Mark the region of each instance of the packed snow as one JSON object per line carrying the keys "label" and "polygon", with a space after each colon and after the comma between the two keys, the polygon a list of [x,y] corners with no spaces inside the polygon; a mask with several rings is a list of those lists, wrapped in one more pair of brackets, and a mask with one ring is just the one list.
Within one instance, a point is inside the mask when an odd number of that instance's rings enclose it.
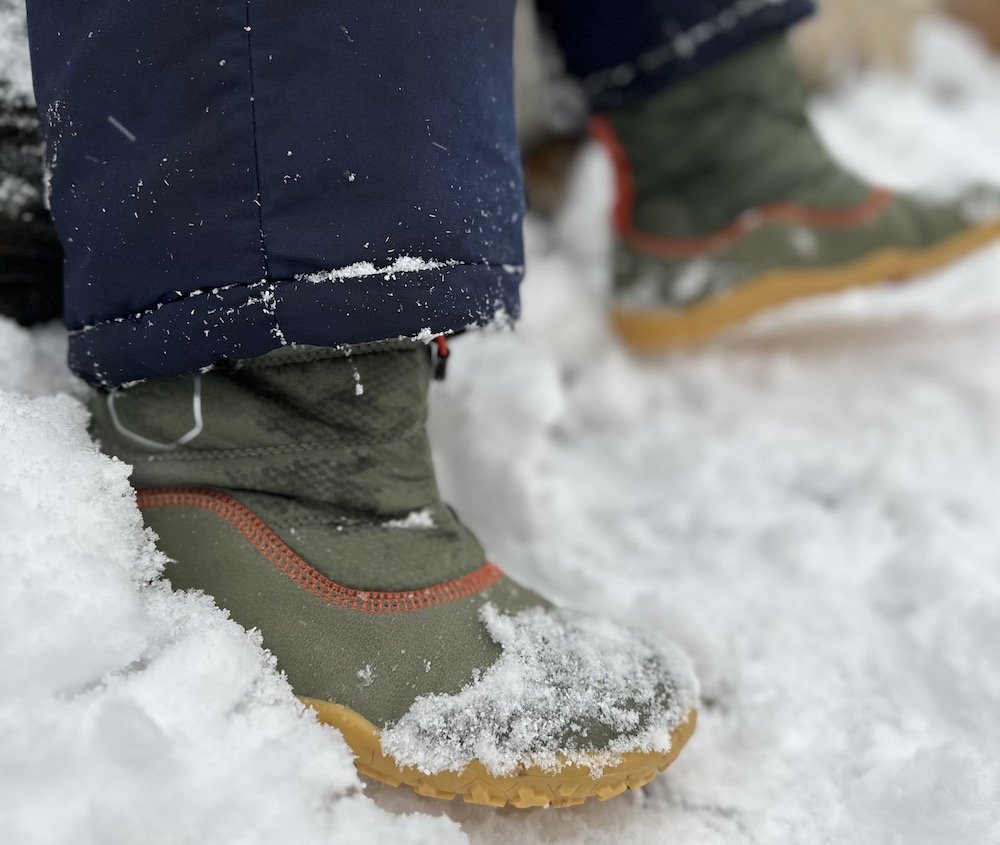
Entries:
{"label": "packed snow", "polygon": [[[433,428],[444,490],[507,571],[559,601],[641,629],[649,640],[678,643],[692,657],[703,688],[698,730],[674,767],[647,787],[611,801],[558,811],[507,811],[438,802],[357,779],[341,739],[303,713],[260,644],[200,596],[173,593],[153,578],[163,562],[142,530],[122,465],[99,456],[87,440],[79,388],[60,364],[66,338],[52,327],[30,333],[0,320],[0,440],[5,448],[0,486],[0,842],[373,842],[721,843],[982,844],[1000,842],[1000,449],[1000,246],[915,284],[852,293],[783,309],[708,346],[640,362],[623,351],[605,325],[607,165],[594,151],[581,163],[567,209],[553,224],[529,221],[525,319],[517,333],[467,336],[454,343],[448,380],[433,391]],[[948,193],[971,181],[1000,184],[1000,67],[959,29],[937,22],[917,33],[915,73],[907,79],[865,76],[816,106],[816,118],[838,154],[878,182]]]}
{"label": "packed snow", "polygon": [[[380,809],[364,795],[346,746],[337,732],[321,727],[296,699],[257,635],[233,623],[205,595],[174,593],[157,577],[165,561],[141,523],[125,464],[101,456],[87,437],[83,405],[68,395],[34,398],[0,391],[0,440],[5,450],[0,501],[0,843],[220,842],[225,843],[420,841],[428,843],[465,841],[454,823],[422,816],[404,819]],[[20,351],[25,333],[5,322],[0,327],[0,348]],[[43,331],[40,342],[54,339]]]}
{"label": "packed snow", "polygon": [[[672,732],[688,719],[697,699],[697,683],[687,657],[670,643],[649,643],[632,631],[609,620],[538,607],[507,615],[488,602],[479,612],[488,633],[503,650],[498,660],[458,693],[421,696],[397,723],[382,733],[382,749],[398,762],[431,774],[443,771],[460,771],[475,760],[497,775],[509,775],[524,767],[534,766],[557,772],[564,764],[588,766],[596,774],[621,761],[621,755],[630,752],[669,752]],[[610,744],[594,749],[591,733],[594,729],[612,731],[614,738]]]}

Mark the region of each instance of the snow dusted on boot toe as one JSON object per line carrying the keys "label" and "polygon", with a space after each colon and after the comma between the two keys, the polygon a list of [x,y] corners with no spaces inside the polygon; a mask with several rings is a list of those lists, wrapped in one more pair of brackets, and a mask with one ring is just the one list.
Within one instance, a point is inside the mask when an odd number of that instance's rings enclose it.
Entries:
{"label": "snow dusted on boot toe", "polygon": [[[414,766],[425,772],[459,771],[475,760],[483,763],[492,774],[507,776],[523,765],[556,770],[567,764],[587,765],[596,774],[630,752],[669,752],[672,732],[687,719],[697,700],[697,683],[686,655],[668,643],[654,646],[619,624],[567,611],[532,608],[510,615],[486,603],[479,614],[490,635],[502,648],[502,656],[480,676],[456,694],[422,695],[400,721],[382,734],[382,749],[403,766]],[[592,731],[613,737],[607,743],[589,736]]]}

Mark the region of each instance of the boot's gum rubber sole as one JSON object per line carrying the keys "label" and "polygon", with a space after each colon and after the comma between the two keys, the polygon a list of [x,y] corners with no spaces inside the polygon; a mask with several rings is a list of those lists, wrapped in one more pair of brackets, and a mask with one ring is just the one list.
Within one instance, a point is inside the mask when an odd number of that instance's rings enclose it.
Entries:
{"label": "boot's gum rubber sole", "polygon": [[932,247],[918,250],[890,249],[878,251],[846,265],[821,269],[782,269],[770,271],[741,284],[730,292],[685,308],[671,309],[635,309],[611,308],[611,320],[625,341],[638,352],[653,353],[664,351],[670,347],[700,342],[767,309],[800,299],[888,281],[901,281],[942,267],[1000,238],[1000,220],[966,230]]}
{"label": "boot's gum rubber sole", "polygon": [[639,752],[624,754],[617,765],[606,767],[600,776],[594,777],[586,766],[568,765],[555,772],[548,772],[536,767],[528,767],[510,776],[494,776],[481,763],[474,761],[459,772],[447,771],[429,776],[413,767],[399,767],[392,758],[382,754],[379,731],[373,724],[352,710],[329,702],[302,697],[301,701],[316,712],[320,722],[338,728],[356,756],[356,767],[360,773],[392,786],[406,784],[420,795],[448,800],[460,795],[465,802],[500,807],[510,804],[517,808],[574,806],[594,797],[604,801],[631,788],[638,788],[646,784],[673,762],[695,730],[697,714],[692,709],[687,720],[672,733],[670,752]]}

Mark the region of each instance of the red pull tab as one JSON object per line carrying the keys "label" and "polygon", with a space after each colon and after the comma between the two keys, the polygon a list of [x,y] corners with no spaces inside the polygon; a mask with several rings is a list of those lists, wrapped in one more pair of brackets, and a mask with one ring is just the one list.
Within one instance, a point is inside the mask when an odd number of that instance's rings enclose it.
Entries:
{"label": "red pull tab", "polygon": [[450,353],[447,341],[445,335],[438,335],[434,338],[437,348],[436,362],[434,370],[434,378],[438,381],[442,381],[446,378],[447,363]]}

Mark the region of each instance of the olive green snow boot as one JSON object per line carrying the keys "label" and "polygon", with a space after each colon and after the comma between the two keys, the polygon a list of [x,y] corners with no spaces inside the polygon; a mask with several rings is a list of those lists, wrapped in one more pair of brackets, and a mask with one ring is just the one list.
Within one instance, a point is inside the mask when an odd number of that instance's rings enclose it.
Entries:
{"label": "olive green snow boot", "polygon": [[897,280],[936,268],[1000,236],[1000,219],[981,220],[999,206],[984,197],[947,205],[925,202],[866,185],[835,162],[816,135],[806,112],[806,101],[784,37],[762,43],[642,103],[593,119],[593,133],[610,151],[617,174],[615,289],[612,317],[626,340],[638,350],[655,351],[675,344],[701,340],[764,309],[794,299],[887,280]]}
{"label": "olive green snow boot", "polygon": [[478,542],[439,498],[425,430],[426,402],[431,363],[427,347],[401,340],[340,350],[296,346],[194,375],[153,380],[118,392],[97,394],[93,402],[93,431],[104,451],[133,464],[139,506],[171,562],[165,574],[176,588],[201,588],[245,626],[258,628],[299,697],[344,734],[362,772],[394,785],[407,783],[422,794],[501,806],[570,805],[644,784],[673,760],[695,727],[696,684],[685,658],[672,646],[652,645],[624,628],[559,611],[488,563]]}

